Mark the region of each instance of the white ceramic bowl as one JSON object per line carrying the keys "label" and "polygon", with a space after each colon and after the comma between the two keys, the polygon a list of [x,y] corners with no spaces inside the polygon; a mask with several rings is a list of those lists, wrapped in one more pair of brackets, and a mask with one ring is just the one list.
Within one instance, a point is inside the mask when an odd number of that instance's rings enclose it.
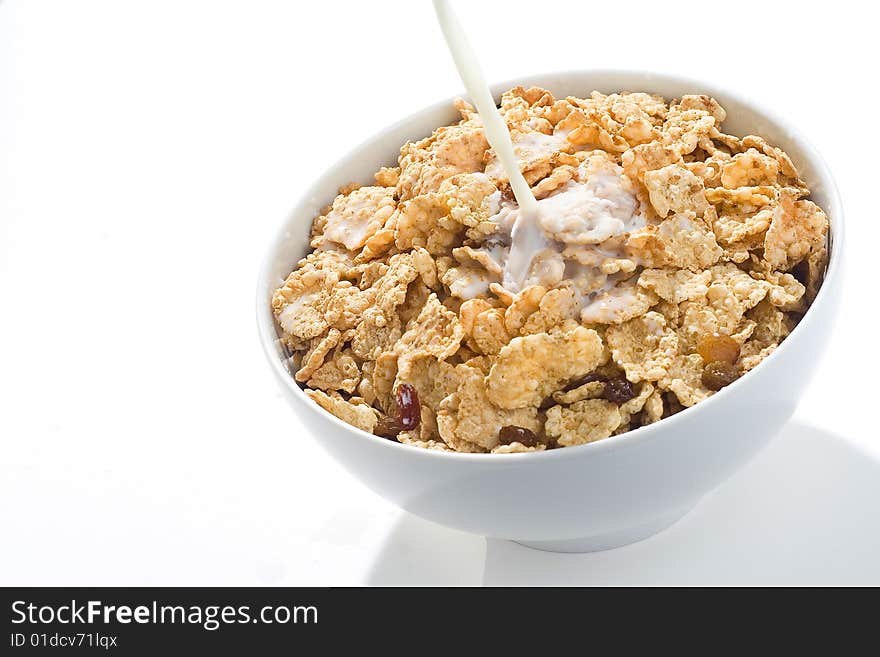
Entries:
{"label": "white ceramic bowl", "polygon": [[339,187],[350,182],[369,183],[378,167],[393,164],[403,142],[429,135],[433,129],[458,120],[451,99],[428,108],[388,128],[344,157],[305,192],[271,246],[258,283],[257,310],[260,339],[286,398],[322,446],[350,472],[376,492],[414,514],[454,528],[555,551],[589,551],[605,549],[640,540],[672,524],[761,450],[792,414],[831,333],[841,287],[843,220],[840,198],[829,171],[815,150],[782,120],[743,98],[709,84],[666,75],[619,71],[574,71],[533,76],[493,86],[496,95],[518,84],[543,86],[559,97],[625,90],[653,92],[671,98],[690,93],[706,93],[716,98],[729,112],[724,128],[729,134],[759,134],[788,152],[831,222],[831,257],[824,285],[800,324],[771,356],[742,378],[705,401],[655,424],[590,444],[545,452],[504,455],[464,454],[425,450],[378,438],[347,425],[313,403],[295,383],[284,362],[270,308],[271,294],[307,250],[310,223],[319,210],[334,198]]}

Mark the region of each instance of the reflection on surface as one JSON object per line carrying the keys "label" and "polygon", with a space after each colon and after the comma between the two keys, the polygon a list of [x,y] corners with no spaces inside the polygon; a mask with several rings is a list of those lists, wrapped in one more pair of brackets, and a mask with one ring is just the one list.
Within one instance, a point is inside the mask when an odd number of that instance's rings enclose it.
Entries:
{"label": "reflection on surface", "polygon": [[593,585],[760,584],[880,584],[880,508],[880,463],[832,433],[793,422],[747,467],[706,498],[677,525],[645,541],[611,551],[587,554],[558,554],[535,551],[510,542],[483,538],[443,528],[405,513],[392,529],[367,578],[368,585]]}

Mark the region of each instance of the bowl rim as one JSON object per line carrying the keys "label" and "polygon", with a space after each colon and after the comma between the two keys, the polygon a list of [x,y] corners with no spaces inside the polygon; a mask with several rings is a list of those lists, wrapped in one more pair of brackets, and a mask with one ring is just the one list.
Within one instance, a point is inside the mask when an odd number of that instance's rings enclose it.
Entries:
{"label": "bowl rim", "polygon": [[567,458],[634,447],[641,442],[659,438],[653,434],[670,431],[695,412],[706,411],[737,392],[750,378],[752,371],[762,370],[779,359],[779,354],[789,346],[792,335],[804,333],[814,322],[815,308],[826,304],[835,282],[841,275],[845,228],[844,211],[838,187],[827,163],[812,143],[790,122],[763,105],[731,89],[691,77],[646,69],[597,69],[570,69],[530,74],[513,79],[489,84],[494,97],[515,86],[547,84],[547,79],[580,76],[642,78],[646,84],[653,80],[690,88],[713,97],[726,97],[747,106],[785,130],[789,139],[797,144],[802,155],[812,164],[828,195],[828,207],[822,208],[830,216],[828,236],[829,257],[822,285],[812,303],[794,329],[772,353],[739,379],[702,401],[657,422],[589,443],[558,449],[506,454],[470,453],[422,448],[382,438],[346,423],[314,402],[296,383],[277,355],[274,341],[278,338],[274,323],[266,320],[265,295],[269,281],[269,269],[280,244],[289,238],[289,223],[294,212],[325,177],[362,148],[374,143],[382,136],[403,127],[423,115],[451,107],[456,98],[467,98],[466,94],[459,94],[431,104],[389,124],[354,146],[307,186],[270,242],[261,263],[256,294],[257,328],[263,350],[274,372],[284,385],[309,408],[359,439],[372,440],[377,449],[398,450],[413,457],[438,461],[492,463],[509,466],[561,458]]}

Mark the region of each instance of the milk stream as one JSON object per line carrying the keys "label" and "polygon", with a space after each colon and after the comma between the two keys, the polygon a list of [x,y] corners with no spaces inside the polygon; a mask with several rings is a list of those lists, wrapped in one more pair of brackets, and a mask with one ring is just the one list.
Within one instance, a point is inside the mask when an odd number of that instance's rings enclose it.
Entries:
{"label": "milk stream", "polygon": [[441,28],[462,81],[482,120],[487,139],[504,169],[519,207],[518,215],[512,231],[510,252],[506,263],[503,282],[506,287],[515,292],[521,289],[528,275],[533,255],[549,244],[537,222],[538,204],[520,170],[507,125],[499,113],[476,56],[447,0],[433,0],[435,11]]}

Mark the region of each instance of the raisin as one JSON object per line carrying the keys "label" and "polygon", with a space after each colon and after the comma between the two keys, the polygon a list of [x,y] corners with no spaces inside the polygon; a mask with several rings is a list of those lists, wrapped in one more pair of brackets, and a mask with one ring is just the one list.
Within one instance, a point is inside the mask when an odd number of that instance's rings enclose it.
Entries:
{"label": "raisin", "polygon": [[404,430],[409,431],[413,430],[418,427],[421,417],[421,410],[420,403],[417,391],[411,384],[403,383],[398,386],[396,393],[396,402],[399,421]]}
{"label": "raisin", "polygon": [[393,412],[380,418],[373,431],[375,435],[395,440],[401,432],[414,430],[419,426],[421,417],[421,409],[417,391],[412,385],[403,383],[396,389]]}
{"label": "raisin", "polygon": [[616,378],[606,381],[602,397],[611,402],[619,405],[628,401],[636,396],[636,392],[634,387],[631,382],[624,378]]}
{"label": "raisin", "polygon": [[729,362],[719,361],[714,361],[707,364],[704,368],[701,378],[703,385],[710,390],[717,391],[728,385],[740,377],[741,373],[738,368]]}
{"label": "raisin", "polygon": [[397,437],[400,432],[404,430],[397,418],[393,416],[385,415],[380,418],[374,428],[373,433],[378,436],[392,440],[397,442]]}
{"label": "raisin", "polygon": [[546,411],[557,403],[551,395],[543,400],[543,401],[539,406],[539,410],[543,410]]}
{"label": "raisin", "polygon": [[802,284],[806,286],[809,280],[809,264],[806,258],[795,265],[789,272]]}
{"label": "raisin", "polygon": [[500,443],[506,445],[516,442],[520,443],[528,447],[534,447],[538,442],[536,434],[527,428],[509,425],[501,428],[498,435]]}
{"label": "raisin", "polygon": [[664,402],[664,407],[663,418],[669,417],[683,410],[684,407],[674,393],[666,392],[662,394]]}
{"label": "raisin", "polygon": [[700,340],[697,347],[697,351],[703,359],[704,363],[723,362],[734,364],[740,356],[740,345],[732,338],[726,335],[715,333],[712,334],[704,335]]}

